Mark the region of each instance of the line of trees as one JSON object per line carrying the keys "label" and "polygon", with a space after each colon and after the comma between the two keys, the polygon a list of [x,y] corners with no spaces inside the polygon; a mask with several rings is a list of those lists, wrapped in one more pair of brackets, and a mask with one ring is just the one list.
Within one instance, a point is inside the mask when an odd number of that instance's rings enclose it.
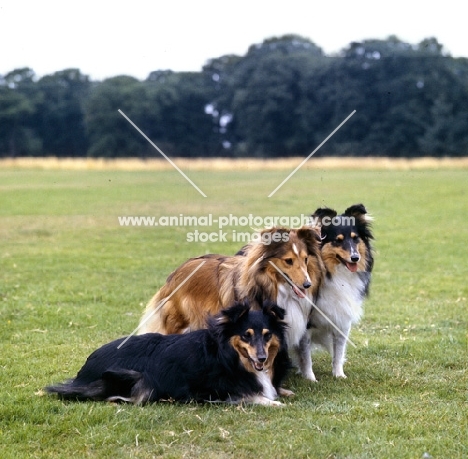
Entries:
{"label": "line of trees", "polygon": [[38,79],[31,68],[16,69],[0,77],[0,156],[115,157],[148,157],[159,155],[119,113],[119,108],[129,117],[168,155],[186,157],[245,156],[268,157],[301,156],[309,153],[354,109],[357,114],[321,149],[320,154],[347,156],[466,156],[468,152],[468,59],[451,57],[443,53],[443,46],[433,37],[414,46],[392,36],[385,40],[370,40],[350,44],[337,56],[326,56],[320,47],[304,37],[288,35],[252,45],[244,56],[228,55],[212,59],[198,72],[153,71],[144,81],[128,76],[117,76],[97,83],[76,69],[66,69]]}

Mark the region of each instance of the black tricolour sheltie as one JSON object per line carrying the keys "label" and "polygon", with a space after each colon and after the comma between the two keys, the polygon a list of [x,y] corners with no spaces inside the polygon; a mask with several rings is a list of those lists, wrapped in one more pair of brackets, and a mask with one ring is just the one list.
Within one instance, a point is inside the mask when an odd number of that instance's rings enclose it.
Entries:
{"label": "black tricolour sheltie", "polygon": [[254,311],[245,303],[238,303],[210,318],[208,328],[184,334],[166,335],[151,333],[119,339],[103,346],[91,354],[75,378],[63,384],[46,387],[47,392],[59,394],[64,399],[108,401],[126,401],[134,403],[142,403],[162,400],[193,401],[224,401],[253,403],[267,405],[282,405],[276,399],[278,395],[291,395],[279,387],[289,367],[287,350],[283,343],[285,327],[284,310],[274,304],[265,304],[262,311]]}
{"label": "black tricolour sheltie", "polygon": [[[371,243],[373,236],[371,229],[371,220],[364,205],[356,204],[349,207],[340,216],[334,209],[324,208],[317,209],[311,217],[320,223],[322,240],[321,253],[322,259],[326,269],[326,273],[316,301],[316,305],[311,314],[310,323],[311,340],[313,345],[318,345],[326,348],[332,356],[332,372],[335,377],[346,378],[343,368],[348,338],[353,324],[358,323],[363,313],[363,301],[368,293],[374,261]],[[315,379],[313,372],[311,380]]]}

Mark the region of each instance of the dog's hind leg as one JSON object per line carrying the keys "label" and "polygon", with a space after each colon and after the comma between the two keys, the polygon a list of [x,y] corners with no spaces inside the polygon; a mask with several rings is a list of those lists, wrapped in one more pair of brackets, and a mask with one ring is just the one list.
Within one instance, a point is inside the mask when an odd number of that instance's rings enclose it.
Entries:
{"label": "dog's hind leg", "polygon": [[340,378],[346,378],[343,368],[344,364],[348,337],[350,332],[350,326],[347,326],[340,334],[337,330],[333,332],[333,343],[332,366],[332,373],[335,377]]}
{"label": "dog's hind leg", "polygon": [[146,382],[142,373],[136,371],[123,369],[114,369],[103,372],[102,379],[105,384],[107,395],[105,398],[106,401],[121,401],[130,402],[136,404],[141,404],[150,400],[153,392]]}

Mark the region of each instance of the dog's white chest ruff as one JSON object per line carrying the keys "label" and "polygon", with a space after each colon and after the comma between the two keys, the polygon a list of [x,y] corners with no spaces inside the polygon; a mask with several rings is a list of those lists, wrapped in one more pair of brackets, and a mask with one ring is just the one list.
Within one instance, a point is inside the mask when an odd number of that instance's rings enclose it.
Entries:
{"label": "dog's white chest ruff", "polygon": [[306,331],[307,325],[312,307],[312,302],[308,297],[304,298],[299,298],[293,291],[290,285],[280,284],[278,290],[277,304],[286,310],[285,319],[288,325],[286,332],[286,340],[289,347],[297,346]]}
{"label": "dog's white chest ruff", "polygon": [[[353,324],[359,322],[363,312],[362,306],[368,273],[352,273],[344,265],[339,265],[333,275],[325,278],[323,285],[320,290],[317,302],[317,306],[334,324],[340,328],[342,323],[349,323]],[[321,319],[317,313],[317,319],[320,323],[326,319]]]}
{"label": "dog's white chest ruff", "polygon": [[313,312],[312,319],[311,339],[313,344],[325,347],[332,356],[332,372],[335,377],[346,377],[343,370],[347,341],[352,324],[359,322],[363,312],[362,306],[367,285],[369,281],[369,272],[350,272],[344,265],[339,265],[334,274],[326,277],[320,290],[317,302],[318,311]]}

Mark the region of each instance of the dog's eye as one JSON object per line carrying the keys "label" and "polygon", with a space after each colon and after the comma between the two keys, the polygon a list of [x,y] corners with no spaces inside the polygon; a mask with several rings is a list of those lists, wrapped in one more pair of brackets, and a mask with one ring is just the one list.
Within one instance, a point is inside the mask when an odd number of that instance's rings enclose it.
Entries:
{"label": "dog's eye", "polygon": [[359,239],[360,238],[356,235],[354,236],[353,237],[353,241],[358,241]]}
{"label": "dog's eye", "polygon": [[306,256],[305,258],[305,264],[309,263],[308,262],[308,258]]}
{"label": "dog's eye", "polygon": [[247,332],[242,335],[241,334],[241,339],[246,342],[248,342],[249,341],[251,337],[251,333],[249,332]]}
{"label": "dog's eye", "polygon": [[293,260],[290,258],[288,258],[284,260],[287,264],[292,266],[293,264]]}
{"label": "dog's eye", "polygon": [[264,339],[266,342],[270,341],[271,337],[272,339],[272,333],[270,332],[268,332],[264,334]]}

